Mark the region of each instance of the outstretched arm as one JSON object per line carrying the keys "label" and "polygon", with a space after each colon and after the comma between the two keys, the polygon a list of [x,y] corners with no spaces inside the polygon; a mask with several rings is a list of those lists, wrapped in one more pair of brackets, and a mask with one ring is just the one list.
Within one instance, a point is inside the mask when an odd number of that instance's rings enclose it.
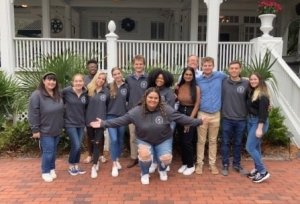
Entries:
{"label": "outstretched arm", "polygon": [[125,126],[131,123],[132,123],[131,119],[128,113],[126,113],[126,114],[120,117],[108,120],[102,120],[98,118],[97,119],[97,120],[90,123],[90,125],[94,128],[101,128],[99,127],[108,128],[115,128]]}

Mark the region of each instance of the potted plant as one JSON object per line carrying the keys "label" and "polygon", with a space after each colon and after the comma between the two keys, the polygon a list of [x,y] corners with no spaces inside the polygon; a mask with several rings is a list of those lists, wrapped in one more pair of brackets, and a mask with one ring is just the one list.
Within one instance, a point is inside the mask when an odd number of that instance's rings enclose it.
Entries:
{"label": "potted plant", "polygon": [[274,1],[267,0],[263,0],[259,2],[258,9],[259,17],[261,21],[261,25],[260,29],[263,33],[262,37],[270,37],[269,33],[273,28],[272,24],[273,20],[276,16],[277,13],[282,10],[282,8],[280,4]]}

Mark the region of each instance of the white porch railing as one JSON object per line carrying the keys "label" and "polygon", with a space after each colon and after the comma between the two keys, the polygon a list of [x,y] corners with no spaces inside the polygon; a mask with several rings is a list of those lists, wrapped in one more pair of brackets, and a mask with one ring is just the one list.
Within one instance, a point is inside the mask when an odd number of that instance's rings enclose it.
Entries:
{"label": "white porch railing", "polygon": [[286,118],[285,122],[289,130],[293,133],[294,137],[292,138],[298,147],[300,147],[300,108],[299,104],[300,88],[300,80],[296,75],[285,62],[282,58],[277,52],[274,48],[271,52],[272,61],[275,59],[277,59],[276,63],[272,66],[273,73],[278,82],[278,97],[273,97],[275,105],[281,107],[283,113]]}
{"label": "white porch railing", "polygon": [[35,63],[39,61],[42,56],[48,55],[54,57],[68,50],[82,54],[84,58],[91,59],[98,59],[100,70],[105,68],[106,44],[106,40],[72,39],[45,38],[14,38],[15,51],[16,63],[16,69],[23,67],[31,68],[35,67]]}
{"label": "white porch railing", "polygon": [[219,42],[219,59],[218,70],[225,70],[228,66],[230,62],[234,60],[238,60],[242,61],[247,64],[251,62],[251,58],[253,50],[253,43],[251,42]]}

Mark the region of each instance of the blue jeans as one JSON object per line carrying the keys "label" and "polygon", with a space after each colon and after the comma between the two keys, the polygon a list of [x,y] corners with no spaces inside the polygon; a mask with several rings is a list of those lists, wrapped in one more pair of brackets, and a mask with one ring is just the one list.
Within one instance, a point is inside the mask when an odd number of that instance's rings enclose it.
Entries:
{"label": "blue jeans", "polygon": [[50,136],[42,135],[40,139],[40,141],[42,149],[42,161],[41,165],[42,173],[50,173],[50,170],[55,169],[55,162],[56,158],[57,146],[59,142],[60,138],[60,135],[54,136]]}
{"label": "blue jeans", "polygon": [[81,150],[81,145],[84,133],[84,127],[65,127],[65,129],[70,139],[71,144],[71,148],[69,156],[69,164],[74,164],[72,165],[78,164],[80,160]]}
{"label": "blue jeans", "polygon": [[[118,158],[120,158],[123,148],[123,142],[124,138],[125,126],[121,126],[123,127],[113,128],[108,128],[109,135],[110,137],[110,148],[111,158],[114,163]],[[115,118],[119,117],[118,116],[114,115],[107,115],[107,120]]]}
{"label": "blue jeans", "polygon": [[[248,121],[248,127],[247,125],[248,132],[248,136],[246,145],[246,149],[252,158],[254,162],[255,166],[255,169],[257,169],[259,173],[264,174],[266,171],[265,167],[262,161],[261,154],[261,141],[262,137],[258,138],[256,136],[256,131],[258,126],[259,120],[256,116],[255,118],[249,118]],[[264,124],[262,129],[262,133],[265,134],[267,132],[269,125],[269,120],[267,119]]]}
{"label": "blue jeans", "polygon": [[221,147],[222,163],[224,165],[228,165],[229,167],[229,160],[231,136],[233,133],[233,166],[240,166],[241,156],[241,154],[242,140],[246,130],[247,125],[247,121],[245,120],[233,120],[225,118],[222,118],[222,143]]}
{"label": "blue jeans", "polygon": [[[149,143],[139,139],[136,139],[137,144],[138,146],[138,150],[140,145],[144,145],[148,146],[152,157],[154,156],[152,155],[156,155],[156,161],[158,161],[159,171],[165,171],[167,167],[170,164],[163,164],[160,158],[163,155],[169,154],[172,155],[172,149],[173,137],[172,137],[159,144],[155,145],[153,145]],[[149,174],[149,169],[151,165],[152,161],[147,161],[147,162],[139,160],[139,164],[141,169],[142,175]]]}

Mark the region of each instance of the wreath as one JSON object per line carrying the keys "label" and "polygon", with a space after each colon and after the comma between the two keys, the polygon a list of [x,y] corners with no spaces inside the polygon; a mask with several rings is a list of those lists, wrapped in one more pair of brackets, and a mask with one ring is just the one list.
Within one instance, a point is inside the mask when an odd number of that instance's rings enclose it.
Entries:
{"label": "wreath", "polygon": [[63,28],[63,24],[62,24],[61,20],[57,19],[52,19],[51,22],[51,32],[54,33],[59,33],[61,32]]}
{"label": "wreath", "polygon": [[121,25],[122,29],[123,29],[128,32],[132,32],[130,31],[134,30],[135,26],[135,21],[129,18],[126,18],[122,20]]}

